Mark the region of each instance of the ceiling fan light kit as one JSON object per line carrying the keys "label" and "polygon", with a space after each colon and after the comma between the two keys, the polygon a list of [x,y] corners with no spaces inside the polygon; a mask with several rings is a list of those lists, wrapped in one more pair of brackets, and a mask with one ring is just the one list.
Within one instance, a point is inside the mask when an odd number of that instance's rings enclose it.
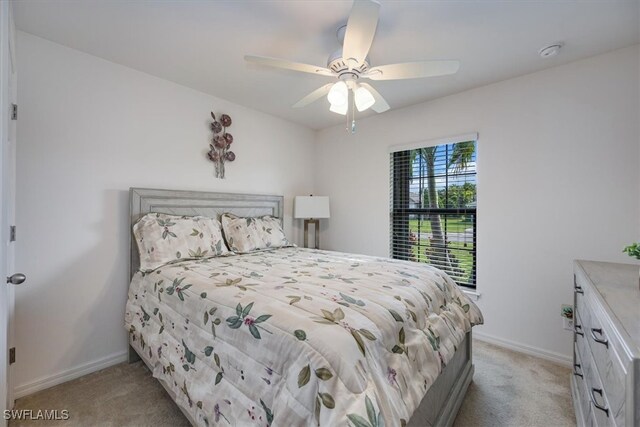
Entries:
{"label": "ceiling fan light kit", "polygon": [[[326,95],[330,105],[329,111],[348,116],[350,99],[352,119],[350,128],[351,132],[355,132],[355,109],[361,112],[370,108],[379,114],[390,109],[389,105],[381,95],[370,84],[360,83],[360,79],[369,79],[374,81],[408,79],[448,75],[456,73],[459,67],[459,61],[423,61],[384,65],[376,67],[371,67],[368,56],[375,34],[379,17],[380,4],[374,0],[355,0],[346,25],[338,28],[337,37],[342,47],[329,56],[326,68],[274,58],[246,55],[245,61],[257,64],[336,78],[336,83],[324,85],[309,94],[292,106],[298,109],[316,101]],[[350,98],[350,91],[354,94]]]}
{"label": "ceiling fan light kit", "polygon": [[336,113],[343,115],[346,115],[348,111],[349,95],[349,90],[353,91],[354,102],[357,109],[360,112],[364,111],[371,107],[376,103],[375,99],[369,90],[362,86],[356,84],[354,80],[342,80],[332,85],[327,95],[327,98],[330,104],[330,111]]}

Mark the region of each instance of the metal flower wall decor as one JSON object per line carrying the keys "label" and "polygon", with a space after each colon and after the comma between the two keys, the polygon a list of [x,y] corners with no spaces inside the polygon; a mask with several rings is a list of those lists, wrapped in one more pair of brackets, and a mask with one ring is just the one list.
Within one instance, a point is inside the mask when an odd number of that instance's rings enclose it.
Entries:
{"label": "metal flower wall decor", "polygon": [[210,146],[210,150],[207,154],[208,158],[215,164],[215,172],[216,178],[225,179],[225,161],[233,162],[236,157],[234,152],[230,151],[230,147],[233,142],[233,136],[225,130],[232,125],[232,121],[229,115],[223,114],[221,115],[219,120],[216,119],[215,115],[212,111],[211,114],[213,121],[210,126],[214,134]]}

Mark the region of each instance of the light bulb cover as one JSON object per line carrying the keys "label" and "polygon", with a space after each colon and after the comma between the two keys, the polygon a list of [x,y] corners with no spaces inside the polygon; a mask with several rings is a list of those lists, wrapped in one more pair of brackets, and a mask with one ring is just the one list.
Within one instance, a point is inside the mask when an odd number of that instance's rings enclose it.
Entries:
{"label": "light bulb cover", "polygon": [[366,110],[371,107],[375,104],[375,100],[373,96],[370,91],[365,88],[366,87],[359,86],[354,93],[356,108],[361,112]]}
{"label": "light bulb cover", "polygon": [[348,103],[345,102],[343,105],[338,105],[332,104],[330,107],[330,111],[338,114],[345,115],[347,114],[348,108]]}
{"label": "light bulb cover", "polygon": [[327,96],[327,98],[332,106],[337,106],[347,105],[348,97],[348,87],[344,81],[339,81],[332,86]]}

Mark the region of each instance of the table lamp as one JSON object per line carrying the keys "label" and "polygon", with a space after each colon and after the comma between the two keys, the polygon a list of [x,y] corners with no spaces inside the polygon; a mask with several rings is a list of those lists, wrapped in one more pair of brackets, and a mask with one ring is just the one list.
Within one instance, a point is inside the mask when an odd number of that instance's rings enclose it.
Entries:
{"label": "table lamp", "polygon": [[330,218],[330,214],[329,197],[323,196],[296,196],[294,203],[294,218],[299,219],[304,219],[304,247],[308,248],[309,223],[313,223],[315,226],[315,249],[319,249],[319,219]]}

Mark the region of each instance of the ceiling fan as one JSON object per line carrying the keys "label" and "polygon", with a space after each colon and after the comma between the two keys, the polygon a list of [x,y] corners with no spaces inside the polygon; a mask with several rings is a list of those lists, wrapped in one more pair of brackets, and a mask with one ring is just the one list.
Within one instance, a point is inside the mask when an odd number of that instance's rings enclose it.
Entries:
{"label": "ceiling fan", "polygon": [[[452,60],[440,61],[423,61],[374,66],[369,63],[368,54],[374,38],[379,17],[380,4],[373,0],[355,0],[347,24],[338,29],[337,35],[342,48],[330,55],[326,67],[304,64],[276,58],[248,55],[244,56],[246,61],[257,64],[337,78],[338,82],[326,84],[312,92],[293,105],[294,108],[304,107],[326,95],[330,103],[330,111],[347,116],[350,100],[360,112],[370,108],[379,114],[391,108],[383,97],[370,85],[360,80],[369,79],[373,81],[407,79],[441,76],[456,73],[459,68],[459,61]],[[349,90],[354,94],[349,97]]]}

